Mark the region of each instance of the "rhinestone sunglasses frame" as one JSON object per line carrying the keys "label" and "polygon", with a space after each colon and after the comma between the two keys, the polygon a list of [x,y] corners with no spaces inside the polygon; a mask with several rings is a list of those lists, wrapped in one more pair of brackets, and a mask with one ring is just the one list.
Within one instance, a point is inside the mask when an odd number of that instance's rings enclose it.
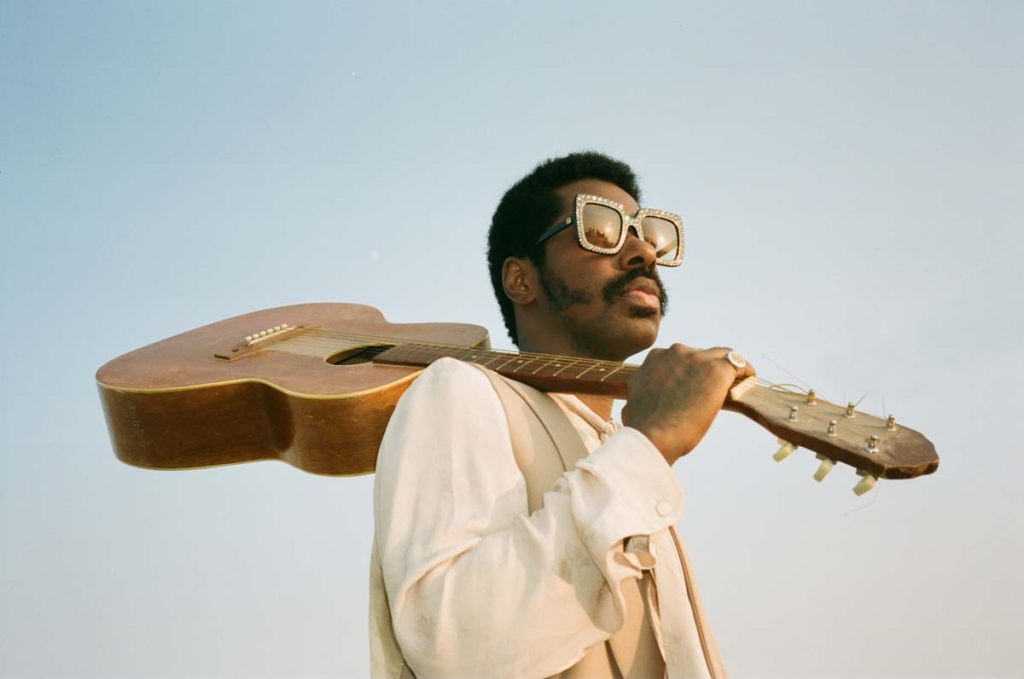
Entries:
{"label": "rhinestone sunglasses frame", "polygon": [[[644,239],[642,220],[649,216],[665,219],[676,227],[678,238],[678,246],[674,257],[670,260],[656,259],[657,265],[676,267],[682,263],[685,249],[685,243],[682,219],[676,214],[662,210],[642,208],[633,216],[626,214],[624,205],[606,198],[590,194],[576,194],[574,215],[554,225],[541,234],[534,245],[539,245],[566,228],[575,224],[577,240],[581,247],[592,252],[609,255],[618,253],[622,249],[631,227],[633,228],[639,238]],[[614,246],[607,248],[596,246],[587,241],[584,234],[583,219],[583,210],[586,204],[599,204],[613,209],[618,212],[622,220],[622,228],[618,241]]]}

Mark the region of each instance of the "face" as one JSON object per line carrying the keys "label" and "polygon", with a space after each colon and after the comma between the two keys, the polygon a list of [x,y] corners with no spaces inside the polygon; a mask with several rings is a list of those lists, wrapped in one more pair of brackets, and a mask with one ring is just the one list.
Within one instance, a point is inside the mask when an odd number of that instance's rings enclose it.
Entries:
{"label": "face", "polygon": [[[574,228],[566,228],[545,243],[545,263],[539,272],[543,298],[540,302],[547,305],[552,332],[564,334],[565,343],[577,354],[609,360],[623,360],[653,344],[667,304],[667,297],[656,270],[654,248],[630,231],[621,251],[613,255],[593,253],[579,246]],[[619,187],[609,182],[588,179],[574,182],[558,190],[564,208],[556,221],[563,221],[572,214],[576,195],[582,193],[604,197],[624,205],[626,213],[635,214],[639,207],[634,198]]]}

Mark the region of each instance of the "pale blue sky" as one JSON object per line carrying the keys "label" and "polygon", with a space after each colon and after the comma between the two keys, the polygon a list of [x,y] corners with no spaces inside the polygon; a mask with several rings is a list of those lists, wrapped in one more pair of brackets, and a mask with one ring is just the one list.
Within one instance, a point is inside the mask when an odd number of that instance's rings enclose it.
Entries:
{"label": "pale blue sky", "polygon": [[460,321],[486,325],[496,346],[508,346],[489,287],[483,255],[486,225],[504,189],[543,158],[589,147],[623,158],[641,174],[647,205],[679,212],[687,225],[687,262],[664,276],[673,301],[660,342],[736,346],[776,381],[805,380],[836,401],[868,393],[864,407],[891,412],[932,438],[944,460],[935,477],[885,484],[863,498],[853,497],[854,471],[840,468],[820,486],[809,479],[816,465],[805,450],[776,466],[773,437],[740,417],[724,414],[699,449],[674,469],[689,497],[682,528],[728,668],[734,677],[1020,677],[1021,532],[1022,289],[1022,5],[1014,2],[735,3],[394,3],[0,2],[0,298],[3,378],[0,488],[0,676],[11,677],[202,677],[365,676],[368,667],[366,595],[372,478],[321,479],[273,462],[174,474],[137,470],[114,460],[92,379],[97,366],[123,352],[202,324],[250,310],[311,300],[371,303],[395,321]]}

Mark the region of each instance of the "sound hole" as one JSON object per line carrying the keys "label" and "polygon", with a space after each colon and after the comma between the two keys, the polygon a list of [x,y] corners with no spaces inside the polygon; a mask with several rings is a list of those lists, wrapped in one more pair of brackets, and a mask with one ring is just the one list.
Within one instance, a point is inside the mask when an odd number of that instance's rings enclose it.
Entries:
{"label": "sound hole", "polygon": [[326,362],[333,365],[355,365],[371,362],[373,358],[391,348],[391,345],[368,345],[357,347],[348,347],[331,355],[326,358]]}

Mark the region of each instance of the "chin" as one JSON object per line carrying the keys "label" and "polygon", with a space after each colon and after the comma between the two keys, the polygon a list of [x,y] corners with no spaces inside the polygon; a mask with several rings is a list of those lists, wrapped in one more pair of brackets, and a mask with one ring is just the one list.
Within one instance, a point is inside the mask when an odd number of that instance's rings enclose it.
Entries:
{"label": "chin", "polygon": [[625,356],[620,360],[624,360],[653,346],[657,338],[658,333],[656,328],[651,332],[642,334],[634,338],[634,341],[629,343],[629,346],[625,348]]}
{"label": "chin", "polygon": [[606,360],[625,361],[630,357],[651,347],[656,341],[660,324],[660,315],[656,312],[642,317],[633,317],[624,322],[619,332],[615,333],[615,338],[609,337],[606,346]]}

